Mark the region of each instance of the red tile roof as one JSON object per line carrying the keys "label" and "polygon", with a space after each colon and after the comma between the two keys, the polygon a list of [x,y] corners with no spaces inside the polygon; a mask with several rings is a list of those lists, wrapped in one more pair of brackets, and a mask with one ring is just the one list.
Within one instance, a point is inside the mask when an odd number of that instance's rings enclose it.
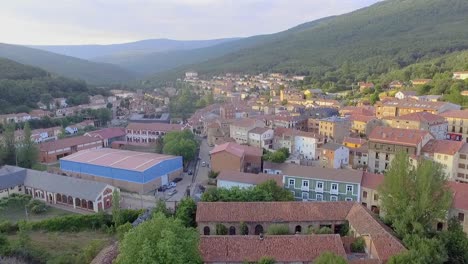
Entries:
{"label": "red tile roof", "polygon": [[277,184],[278,186],[283,187],[282,179],[282,175],[277,175],[260,173],[260,174],[247,173],[236,171],[226,170],[222,170],[224,171],[221,171],[217,178],[218,181],[222,180],[227,181],[243,183],[256,185],[260,184],[269,180],[274,180]]}
{"label": "red tile roof", "polygon": [[245,155],[254,156],[262,156],[264,151],[260,148],[253,147],[245,145],[241,145],[233,142],[229,142],[220,145],[216,145],[210,152],[211,155],[222,151],[226,151],[230,153],[239,157],[241,157]]}
{"label": "red tile roof", "polygon": [[366,123],[376,118],[375,116],[365,115],[356,114],[352,114],[350,118],[351,121],[364,122]]}
{"label": "red tile roof", "polygon": [[455,155],[462,147],[464,143],[464,142],[460,141],[444,140],[431,139],[426,143],[422,149],[422,152],[431,154],[438,153],[449,155]]}
{"label": "red tile roof", "polygon": [[393,118],[396,119],[402,120],[415,121],[424,122],[432,124],[439,124],[444,123],[446,122],[445,118],[440,115],[436,115],[428,112],[416,112]]}
{"label": "red tile roof", "polygon": [[126,132],[124,128],[116,127],[110,127],[112,128],[107,128],[99,130],[89,132],[84,135],[94,136],[92,137],[98,137],[102,139],[109,139],[118,137],[122,137],[126,135]]}
{"label": "red tile roof", "polygon": [[356,203],[350,210],[346,218],[355,231],[360,235],[369,235],[376,250],[378,256],[381,261],[385,262],[392,256],[407,250],[406,249],[401,242],[395,237],[394,237],[390,228],[386,226],[374,217],[372,213],[363,206]]}
{"label": "red tile roof", "polygon": [[73,146],[75,146],[90,143],[102,143],[101,139],[93,138],[94,137],[80,136],[75,136],[77,137],[73,137],[61,139],[53,141],[46,142],[39,144],[39,147],[40,151],[49,151],[66,148]]}
{"label": "red tile roof", "polygon": [[369,141],[379,142],[386,143],[391,143],[399,145],[413,146],[417,146],[422,140],[425,137],[430,133],[427,131],[411,129],[405,129],[388,127],[378,126],[373,129],[369,136]]}
{"label": "red tile roof", "polygon": [[[197,207],[196,222],[233,222],[237,223],[242,222],[275,222],[282,221],[286,222],[315,221],[323,221],[344,220],[353,204],[352,202],[262,202],[200,202]],[[328,209],[333,208],[333,210]]]}
{"label": "red tile roof", "polygon": [[335,234],[327,235],[297,235],[266,235],[261,239],[257,236],[201,236],[200,240],[199,249],[204,263],[238,263],[258,261],[263,257],[273,257],[275,261],[284,263],[301,262],[311,262],[321,254],[326,251],[332,252],[345,258],[347,257],[339,235]]}
{"label": "red tile roof", "polygon": [[368,172],[364,172],[362,179],[361,186],[365,188],[374,189],[372,190],[377,190],[378,186],[383,183],[384,177],[384,175],[382,174],[377,174]]}
{"label": "red tile roof", "polygon": [[156,123],[130,123],[127,125],[127,129],[136,130],[160,131],[166,132],[173,131],[178,131],[182,130],[183,126],[179,124]]}
{"label": "red tile roof", "polygon": [[468,184],[466,183],[450,182],[448,183],[453,193],[453,198],[452,207],[456,209],[464,210],[468,210]]}
{"label": "red tile roof", "polygon": [[455,118],[468,119],[468,110],[450,110],[452,111],[447,111],[443,113],[439,114],[442,116],[446,118]]}

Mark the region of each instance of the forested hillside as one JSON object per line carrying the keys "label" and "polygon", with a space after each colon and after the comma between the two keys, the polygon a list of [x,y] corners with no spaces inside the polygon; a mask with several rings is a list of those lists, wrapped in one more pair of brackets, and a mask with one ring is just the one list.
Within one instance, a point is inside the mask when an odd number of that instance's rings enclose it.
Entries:
{"label": "forested hillside", "polygon": [[[355,81],[376,77],[394,70],[401,69],[411,64],[468,48],[468,0],[388,0],[351,13],[323,20],[319,23],[303,24],[291,30],[267,36],[265,40],[254,44],[250,47],[242,47],[238,50],[202,63],[190,65],[156,75],[151,80],[158,81],[179,76],[187,69],[193,69],[202,74],[210,74],[226,72],[242,72],[246,73],[267,72],[280,72],[310,75],[313,81],[323,85],[324,82],[338,82],[338,86]],[[227,44],[236,45],[250,39],[244,39]],[[350,78],[342,78],[343,74]]]}
{"label": "forested hillside", "polygon": [[62,77],[57,77],[50,74],[44,70],[34,67],[17,63],[8,59],[0,58],[0,114],[23,112],[28,112],[32,109],[37,108],[37,104],[41,99],[45,103],[49,102],[54,98],[65,97],[71,105],[77,104],[88,103],[89,101],[88,95],[101,94],[106,94],[105,90],[88,87],[84,81],[74,80]]}
{"label": "forested hillside", "polygon": [[129,81],[135,78],[134,74],[117,66],[104,63],[98,63],[53,53],[36,49],[28,48],[23,46],[4,44],[0,43],[0,56],[21,63],[34,66],[39,67],[51,73],[75,79],[83,80],[92,84],[107,84],[124,82]]}

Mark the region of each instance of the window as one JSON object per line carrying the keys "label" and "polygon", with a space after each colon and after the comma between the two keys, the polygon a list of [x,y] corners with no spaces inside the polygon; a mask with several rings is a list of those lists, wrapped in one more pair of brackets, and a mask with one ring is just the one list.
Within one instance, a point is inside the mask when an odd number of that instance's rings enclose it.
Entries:
{"label": "window", "polygon": [[467,157],[467,155],[465,154],[460,154],[459,157],[461,159],[466,159]]}
{"label": "window", "polygon": [[464,222],[464,213],[459,213],[458,215],[458,219],[460,222]]}
{"label": "window", "polygon": [[353,192],[353,185],[346,185],[346,188],[347,192]]}
{"label": "window", "polygon": [[302,200],[308,200],[309,198],[309,193],[307,192],[302,192]]}
{"label": "window", "polygon": [[367,198],[367,191],[363,191],[363,195],[362,193],[363,198]]}
{"label": "window", "polygon": [[444,155],[444,160],[447,160],[448,158],[448,156],[446,155]]}
{"label": "window", "polygon": [[374,201],[378,201],[379,197],[378,194],[374,194]]}
{"label": "window", "polygon": [[465,164],[459,163],[458,168],[465,169]]}
{"label": "window", "polygon": [[338,193],[338,184],[336,183],[332,183],[331,186],[331,193]]}
{"label": "window", "polygon": [[302,187],[307,188],[308,190],[309,186],[309,181],[307,180],[303,180],[302,183]]}
{"label": "window", "polygon": [[289,179],[289,187],[293,187],[294,189],[295,184],[295,180],[293,179]]}
{"label": "window", "polygon": [[330,201],[338,201],[338,197],[333,195],[331,196],[330,197]]}
{"label": "window", "polygon": [[322,201],[323,199],[323,195],[321,194],[316,194],[316,200],[318,201]]}
{"label": "window", "polygon": [[344,200],[349,201],[353,201],[353,199],[349,197],[348,197]]}
{"label": "window", "polygon": [[323,182],[318,181],[316,184],[316,191],[323,191]]}

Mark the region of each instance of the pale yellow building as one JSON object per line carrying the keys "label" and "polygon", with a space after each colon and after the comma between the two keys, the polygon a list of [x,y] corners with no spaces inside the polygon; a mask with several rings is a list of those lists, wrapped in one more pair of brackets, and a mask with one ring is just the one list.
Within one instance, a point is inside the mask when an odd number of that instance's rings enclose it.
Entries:
{"label": "pale yellow building", "polygon": [[459,155],[459,151],[463,145],[463,142],[457,141],[445,140],[441,140],[431,139],[426,143],[422,149],[422,155],[442,165],[443,170],[448,180],[456,180],[457,176],[457,172]]}
{"label": "pale yellow building", "polygon": [[441,114],[448,122],[448,132],[449,136],[454,136],[458,135],[461,136],[461,140],[465,142],[468,142],[468,110],[451,110],[453,111],[448,111]]}

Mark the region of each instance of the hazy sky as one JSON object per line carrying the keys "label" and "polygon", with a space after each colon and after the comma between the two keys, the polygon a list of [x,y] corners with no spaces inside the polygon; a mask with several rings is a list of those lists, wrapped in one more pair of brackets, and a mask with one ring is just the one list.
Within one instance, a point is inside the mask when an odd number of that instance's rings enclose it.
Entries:
{"label": "hazy sky", "polygon": [[44,1],[36,0],[3,0],[0,7],[0,42],[22,44],[99,44],[118,43],[150,38],[191,39],[208,39],[230,37],[239,37],[278,32],[302,23],[328,16],[346,13],[372,4],[381,0],[48,0]]}

